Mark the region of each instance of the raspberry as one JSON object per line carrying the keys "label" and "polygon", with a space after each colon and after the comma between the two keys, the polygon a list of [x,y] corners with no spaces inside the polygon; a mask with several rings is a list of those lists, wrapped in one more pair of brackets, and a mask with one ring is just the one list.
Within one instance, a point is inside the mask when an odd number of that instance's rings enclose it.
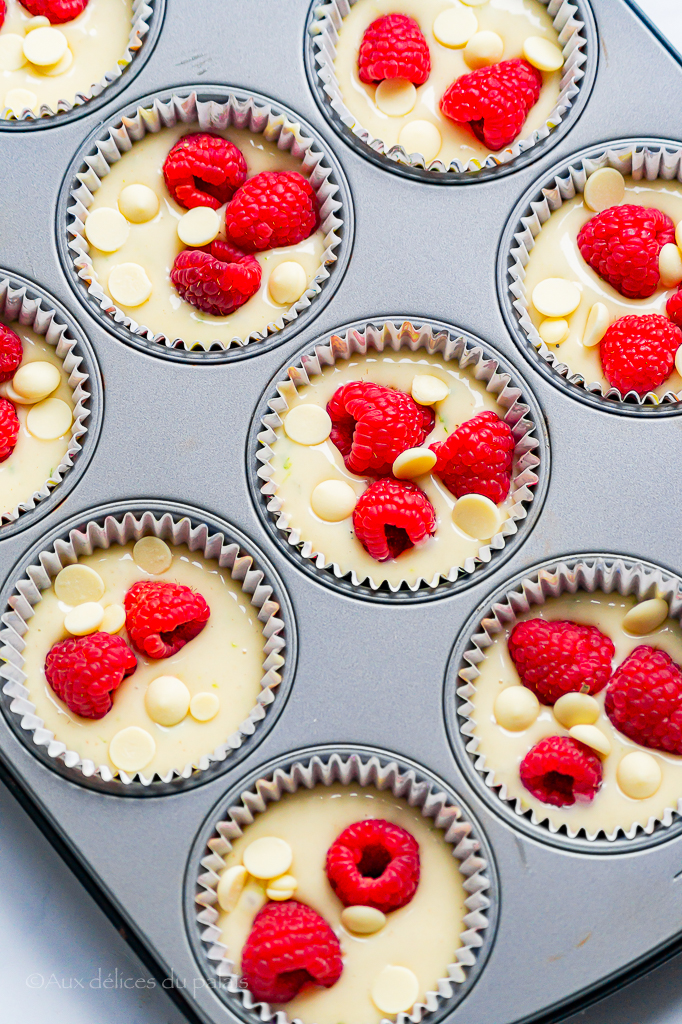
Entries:
{"label": "raspberry", "polygon": [[610,325],[600,344],[600,354],[603,370],[610,384],[624,395],[631,391],[643,395],[659,386],[670,376],[675,367],[675,355],[682,342],[682,329],[660,314],[623,316]]}
{"label": "raspberry", "polygon": [[629,298],[644,298],[653,294],[659,284],[658,254],[665,243],[675,243],[675,227],[671,219],[658,209],[626,204],[609,208],[597,214],[585,223],[578,234],[577,243],[582,256],[588,264],[601,278],[609,283],[622,295]]}
{"label": "raspberry", "polygon": [[52,689],[72,711],[83,717],[97,719],[104,717],[112,707],[111,693],[119,687],[124,678],[135,671],[137,664],[136,657],[121,637],[103,632],[98,632],[82,637],[72,637],[54,644],[46,656],[45,675]]}
{"label": "raspberry", "polygon": [[664,651],[642,644],[634,649],[615,671],[606,692],[605,711],[615,728],[636,742],[644,746],[678,755],[682,753],[682,670]]}
{"label": "raspberry", "polygon": [[210,616],[210,609],[203,597],[186,586],[173,583],[156,581],[138,581],[125,594],[126,628],[132,644],[143,654],[155,659],[171,657],[203,630]]}
{"label": "raspberry", "polygon": [[358,822],[345,829],[329,848],[326,860],[326,873],[331,886],[338,897],[345,906],[363,905],[373,907],[385,913],[401,908],[411,901],[416,891],[420,876],[419,846],[411,834],[402,828],[387,821],[370,819]]}
{"label": "raspberry", "polygon": [[214,241],[210,246],[195,250],[184,250],[176,257],[170,276],[175,288],[184,300],[203,311],[216,316],[226,316],[242,305],[258,291],[261,281],[261,266],[255,258],[221,241]]}
{"label": "raspberry", "polygon": [[434,471],[441,479],[450,492],[458,498],[469,493],[480,493],[497,504],[504,500],[509,492],[515,443],[511,428],[492,411],[486,411],[471,418],[455,430],[444,442],[434,443],[429,447],[438,456]]}
{"label": "raspberry", "polygon": [[238,190],[226,209],[225,220],[228,238],[241,249],[248,253],[297,244],[310,236],[319,226],[319,207],[316,194],[309,181],[297,172],[263,172],[250,179]]}
{"label": "raspberry", "polygon": [[340,978],[343,968],[339,941],[327,922],[311,908],[295,900],[267,903],[257,915],[242,951],[241,960],[242,979],[256,1000],[272,1003],[284,1003],[294,998],[308,982],[328,989]]}
{"label": "raspberry", "polygon": [[5,0],[0,0],[0,29],[4,22],[6,15],[7,7],[6,9],[6,4]]}
{"label": "raspberry", "polygon": [[426,540],[435,531],[436,519],[434,508],[425,493],[414,483],[385,477],[373,482],[360,497],[353,512],[353,526],[357,538],[375,561],[382,561],[397,558],[402,552]]}
{"label": "raspberry", "polygon": [[682,286],[668,299],[666,306],[666,314],[671,321],[678,326],[682,328]]}
{"label": "raspberry", "polygon": [[235,191],[246,181],[247,166],[243,155],[235,145],[223,137],[205,133],[194,133],[182,137],[171,149],[163,165],[163,172],[166,185],[173,198],[182,206],[189,209],[200,206],[217,209],[230,200]]}
{"label": "raspberry", "polygon": [[0,463],[4,462],[12,453],[16,445],[20,428],[20,423],[17,417],[14,405],[8,399],[0,398]]}
{"label": "raspberry", "polygon": [[409,448],[421,445],[433,428],[435,416],[431,408],[417,405],[411,397],[403,392],[370,382],[352,381],[339,387],[327,405],[327,411],[332,421],[331,440],[342,454],[347,469],[359,475],[389,475],[392,471],[393,463],[399,454]]}
{"label": "raspberry", "polygon": [[22,360],[23,356],[23,346],[20,338],[15,332],[5,325],[0,323],[0,382],[8,381],[12,379]]}
{"label": "raspberry", "polygon": [[602,766],[598,757],[586,746],[569,737],[552,735],[541,740],[526,754],[520,765],[520,777],[523,784],[535,797],[545,803],[560,807],[573,805],[577,801],[585,803],[592,800],[602,784]]}
{"label": "raspberry", "polygon": [[615,649],[612,641],[595,627],[563,620],[553,621],[536,618],[518,623],[511,632],[508,643],[509,652],[523,684],[535,693],[542,704],[552,705],[567,692],[586,692],[593,694],[600,691],[609,681]]}
{"label": "raspberry", "polygon": [[22,6],[33,16],[46,16],[52,24],[61,24],[75,19],[86,9],[89,0],[21,0]]}
{"label": "raspberry", "polygon": [[378,18],[365,30],[360,46],[358,56],[359,79],[370,84],[383,80],[399,78],[407,79],[416,85],[424,84],[428,79],[431,68],[430,54],[427,43],[416,20],[402,14],[390,14]]}
{"label": "raspberry", "polygon": [[526,61],[518,58],[481,68],[462,76],[447,88],[440,102],[440,108],[444,116],[458,124],[467,124],[477,138],[492,150],[497,151],[512,143],[521,131],[529,111],[539,98],[542,82],[542,74]]}

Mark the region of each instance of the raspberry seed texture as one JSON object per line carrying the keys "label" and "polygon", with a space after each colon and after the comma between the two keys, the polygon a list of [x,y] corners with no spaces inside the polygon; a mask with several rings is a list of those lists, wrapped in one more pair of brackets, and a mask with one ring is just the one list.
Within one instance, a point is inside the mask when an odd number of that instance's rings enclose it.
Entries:
{"label": "raspberry seed texture", "polygon": [[338,897],[345,906],[371,906],[386,914],[410,903],[416,891],[420,876],[419,846],[411,834],[404,829],[385,820],[368,819],[351,825],[340,834],[329,849],[326,861],[326,871],[330,884]]}

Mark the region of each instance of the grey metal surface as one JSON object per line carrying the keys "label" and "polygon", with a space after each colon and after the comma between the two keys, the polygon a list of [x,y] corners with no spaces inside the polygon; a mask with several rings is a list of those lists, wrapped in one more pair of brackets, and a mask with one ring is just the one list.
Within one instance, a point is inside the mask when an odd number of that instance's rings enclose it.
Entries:
{"label": "grey metal surface", "polygon": [[[593,94],[580,119],[551,152],[514,174],[461,189],[409,181],[373,165],[338,140],[317,109],[302,68],[305,0],[202,0],[172,0],[157,47],[127,93],[93,114],[49,131],[2,134],[0,171],[4,185],[0,265],[38,281],[69,308],[96,349],[106,387],[103,431],[88,471],[50,518],[0,542],[2,578],[49,526],[101,503],[128,498],[187,502],[227,519],[255,541],[272,560],[291,596],[299,632],[300,658],[291,696],[275,729],[233,770],[189,792],[142,800],[120,799],[73,785],[39,762],[1,719],[0,752],[46,817],[166,972],[189,982],[188,996],[201,1020],[215,1024],[235,1019],[205,987],[192,994],[192,979],[201,977],[183,922],[182,885],[189,851],[201,824],[229,786],[268,759],[315,742],[379,745],[422,764],[461,792],[488,836],[499,870],[502,895],[498,933],[488,964],[469,996],[450,1017],[452,1024],[508,1024],[546,1013],[553,1022],[561,1015],[558,1006],[622,969],[631,977],[639,960],[678,934],[682,910],[682,839],[676,838],[646,851],[606,857],[560,852],[522,835],[480,801],[460,775],[446,738],[441,706],[444,671],[450,650],[464,622],[501,580],[540,560],[581,550],[614,550],[680,570],[682,541],[675,501],[665,501],[682,447],[682,418],[637,420],[588,407],[553,386],[528,365],[505,329],[495,293],[495,255],[503,227],[517,199],[552,163],[587,145],[627,135],[674,137],[681,129],[675,104],[660,101],[680,88],[682,67],[644,28],[623,0],[604,0],[596,9],[601,59]],[[526,375],[548,421],[553,468],[548,496],[537,526],[500,573],[442,601],[412,607],[373,606],[320,586],[283,557],[255,513],[246,484],[245,453],[250,417],[267,383],[285,358],[341,323],[389,314],[398,308],[453,323],[489,341]],[[219,81],[276,96],[312,123],[336,153],[350,181],[356,212],[356,237],[348,271],[333,301],[291,341],[247,360],[222,366],[177,365],[117,341],[80,306],[57,260],[55,210],[61,174],[96,123],[139,95],[196,80]]]}

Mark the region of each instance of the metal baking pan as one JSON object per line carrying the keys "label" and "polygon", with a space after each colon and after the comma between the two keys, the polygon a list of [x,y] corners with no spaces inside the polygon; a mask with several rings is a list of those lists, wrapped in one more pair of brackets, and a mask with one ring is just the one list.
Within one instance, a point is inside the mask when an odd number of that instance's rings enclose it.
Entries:
{"label": "metal baking pan", "polygon": [[[43,538],[111,504],[194,509],[196,515],[226,523],[272,566],[287,602],[299,646],[294,675],[275,721],[215,774],[204,772],[199,784],[125,797],[82,785],[41,760],[10,724],[4,699],[0,719],[0,761],[3,776],[44,831],[158,976],[174,978],[174,993],[189,1018],[207,1024],[234,1022],[234,1013],[209,985],[188,909],[187,887],[199,869],[196,843],[225,812],[229,797],[273,761],[309,752],[372,748],[439,779],[471,813],[499,882],[487,961],[446,1019],[454,1024],[554,1022],[680,949],[682,838],[678,828],[658,831],[655,843],[594,850],[545,840],[541,832],[524,829],[479,791],[481,786],[448,736],[444,711],[447,667],[468,621],[484,615],[491,595],[531,566],[586,552],[608,552],[646,561],[677,574],[682,567],[682,539],[675,500],[666,501],[680,454],[680,421],[674,408],[665,417],[622,416],[580,400],[541,373],[504,322],[496,285],[497,254],[506,224],[519,200],[556,165],[589,146],[624,137],[675,139],[680,130],[675,106],[660,101],[682,85],[680,60],[650,32],[625,0],[593,4],[597,49],[595,82],[583,109],[551,147],[537,147],[526,164],[462,187],[444,187],[391,172],[342,141],[321,111],[306,75],[304,56],[309,9],[307,0],[202,0],[175,0],[166,7],[152,53],[120,91],[41,131],[1,130],[0,171],[4,184],[0,269],[33,282],[65,307],[93,348],[104,381],[102,426],[86,469],[55,497],[39,520],[25,518],[12,533],[0,533],[0,567],[3,611],[18,571]],[[498,351],[529,385],[548,428],[551,469],[547,495],[537,520],[505,561],[439,600],[370,603],[321,583],[282,551],[249,490],[251,424],[270,383],[283,364],[345,324],[396,316],[396,311],[418,324],[421,317],[473,334]],[[248,357],[223,363],[198,357],[179,362],[123,342],[82,304],[61,261],[57,242],[66,228],[57,202],[67,169],[99,125],[141,97],[198,82],[268,95],[307,121],[334,155],[349,183],[354,234],[346,272],[330,299],[273,346],[249,346]]]}

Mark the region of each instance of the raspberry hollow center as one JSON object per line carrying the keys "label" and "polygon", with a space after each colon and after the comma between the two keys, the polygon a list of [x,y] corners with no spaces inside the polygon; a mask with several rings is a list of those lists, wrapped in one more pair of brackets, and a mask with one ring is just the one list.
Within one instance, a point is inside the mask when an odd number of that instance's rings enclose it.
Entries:
{"label": "raspberry hollow center", "polygon": [[388,850],[382,845],[368,845],[363,849],[361,857],[358,864],[358,870],[361,875],[368,878],[377,879],[381,877],[385,870],[391,862],[392,857]]}

